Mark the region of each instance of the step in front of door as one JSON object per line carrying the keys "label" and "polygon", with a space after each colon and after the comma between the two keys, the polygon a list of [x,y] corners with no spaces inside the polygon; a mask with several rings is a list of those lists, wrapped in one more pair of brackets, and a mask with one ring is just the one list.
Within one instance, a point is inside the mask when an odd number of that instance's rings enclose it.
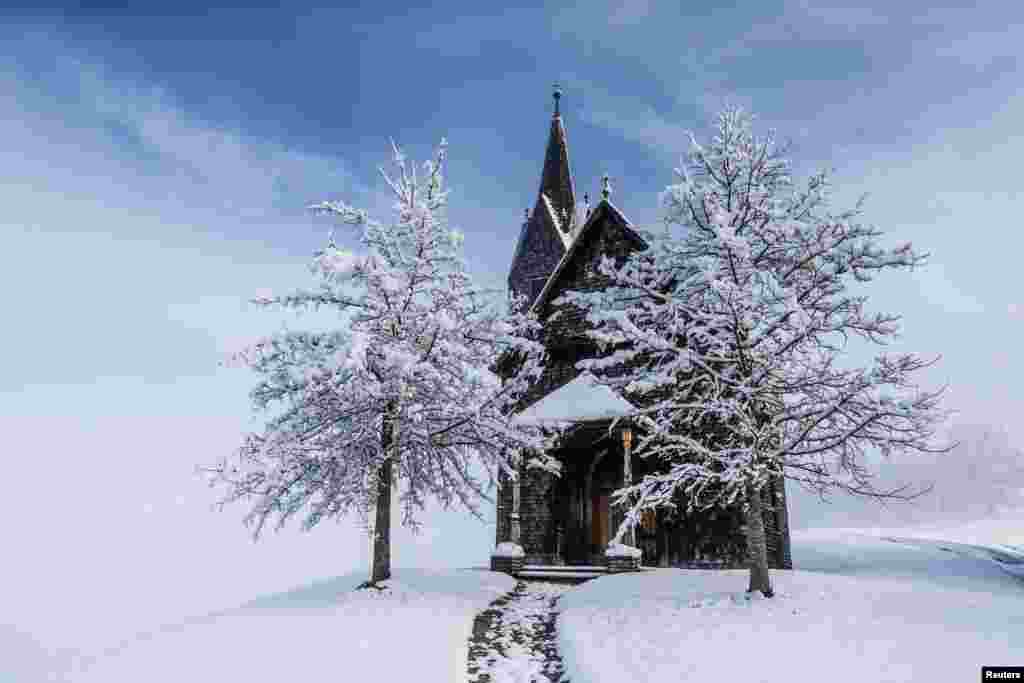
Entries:
{"label": "step in front of door", "polygon": [[523,565],[523,571],[557,571],[580,572],[596,572],[603,573],[607,571],[606,567],[602,565]]}
{"label": "step in front of door", "polygon": [[566,581],[581,582],[606,575],[605,572],[580,572],[562,571],[528,570],[524,570],[516,573],[516,577],[520,579],[556,581]]}

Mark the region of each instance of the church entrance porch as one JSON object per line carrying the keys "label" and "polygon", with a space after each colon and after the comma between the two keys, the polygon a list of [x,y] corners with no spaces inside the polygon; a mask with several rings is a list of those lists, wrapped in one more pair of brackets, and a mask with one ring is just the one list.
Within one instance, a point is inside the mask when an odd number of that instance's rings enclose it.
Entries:
{"label": "church entrance porch", "polygon": [[[624,450],[609,439],[607,443],[595,448],[565,451],[561,456],[563,473],[554,490],[553,525],[564,530],[561,536],[562,544],[554,549],[553,562],[574,565],[602,566],[605,562],[605,550],[617,531],[622,519],[622,513],[613,503],[613,493],[624,485]],[[664,525],[659,525],[654,515],[649,515],[645,526],[635,529],[631,544],[643,550],[642,564],[649,566],[669,566],[668,545],[654,542],[658,537],[658,529],[664,530]],[[646,471],[645,463],[631,455],[631,472],[634,481]]]}
{"label": "church entrance porch", "polygon": [[[518,483],[506,481],[499,496],[498,542],[511,540],[510,514],[514,497],[511,490],[519,488],[519,541],[525,553],[521,563],[526,566],[595,568],[609,565],[605,553],[621,522],[622,513],[613,503],[613,494],[625,481],[624,448],[618,435],[608,435],[606,424],[603,430],[588,430],[590,438],[573,438],[555,454],[563,464],[560,476],[534,470],[524,471]],[[713,510],[684,514],[681,505],[676,509],[644,512],[629,544],[639,549],[641,565],[649,567],[744,567],[746,554],[742,515],[739,510]],[[632,481],[637,481],[651,470],[645,458],[631,455],[629,471]]]}

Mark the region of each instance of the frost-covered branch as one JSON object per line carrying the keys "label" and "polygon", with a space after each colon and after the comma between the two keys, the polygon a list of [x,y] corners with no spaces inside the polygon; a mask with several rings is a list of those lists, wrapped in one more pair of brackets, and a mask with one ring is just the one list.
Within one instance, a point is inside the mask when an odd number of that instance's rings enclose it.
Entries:
{"label": "frost-covered branch", "polygon": [[714,139],[705,147],[692,140],[691,150],[661,198],[667,224],[678,226],[681,236],[650,234],[648,249],[618,263],[605,259],[600,270],[612,283],[603,291],[569,292],[556,303],[582,308],[603,356],[581,362],[579,367],[607,373],[605,381],[630,393],[644,408],[638,422],[642,432],[637,451],[656,463],[656,473],[617,493],[618,500],[631,506],[626,519],[637,519],[641,510],[672,506],[678,496],[690,507],[753,503],[751,498],[777,477],[789,476],[820,491],[836,490],[882,498],[915,495],[907,490],[875,491],[865,462],[868,453],[926,453],[948,449],[936,440],[936,430],[948,415],[940,407],[941,392],[920,389],[913,377],[935,361],[910,354],[880,355],[865,368],[841,368],[840,359],[851,337],[882,346],[899,333],[899,315],[869,312],[863,286],[883,271],[910,270],[926,263],[927,255],[906,244],[887,249],[880,245],[881,231],[860,221],[862,204],[838,214],[831,210],[829,177],[822,172],[798,188],[772,134],[754,135],[751,117],[735,107],[720,114]]}
{"label": "frost-covered branch", "polygon": [[[381,222],[342,201],[323,202],[310,207],[353,231],[361,247],[353,252],[330,244],[316,255],[311,266],[318,288],[255,299],[260,306],[277,306],[303,311],[328,307],[341,312],[343,325],[328,332],[286,331],[266,337],[231,357],[230,362],[250,368],[259,378],[250,396],[255,410],[271,413],[262,431],[248,435],[234,458],[204,469],[212,483],[225,489],[223,503],[245,500],[252,508],[246,519],[258,536],[272,518],[278,527],[301,513],[306,529],[324,519],[356,511],[366,523],[379,493],[377,478],[385,461],[391,463],[399,481],[403,523],[416,527],[418,514],[431,497],[445,506],[459,504],[475,514],[501,470],[511,474],[511,455],[523,449],[543,453],[547,438],[536,429],[510,423],[510,408],[540,372],[544,358],[534,317],[502,310],[499,293],[475,285],[461,257],[462,235],[446,224],[447,193],[444,183],[445,145],[443,141],[434,158],[418,171],[394,145],[392,170],[381,172],[396,201],[393,221]],[[501,382],[490,367],[502,349],[520,358],[519,370]],[[542,456],[537,465],[554,469],[554,461]]]}

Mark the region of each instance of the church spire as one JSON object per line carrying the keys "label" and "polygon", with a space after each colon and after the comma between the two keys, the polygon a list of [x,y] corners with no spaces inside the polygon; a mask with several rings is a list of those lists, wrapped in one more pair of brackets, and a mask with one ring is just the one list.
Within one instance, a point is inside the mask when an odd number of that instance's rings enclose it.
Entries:
{"label": "church spire", "polygon": [[[576,212],[573,185],[569,162],[566,135],[560,112],[561,88],[556,84],[553,91],[554,109],[540,185],[540,194],[546,196],[563,231],[569,231]],[[538,210],[542,209],[541,204],[545,202],[541,195],[538,199]],[[569,217],[569,222],[563,222],[564,215]]]}

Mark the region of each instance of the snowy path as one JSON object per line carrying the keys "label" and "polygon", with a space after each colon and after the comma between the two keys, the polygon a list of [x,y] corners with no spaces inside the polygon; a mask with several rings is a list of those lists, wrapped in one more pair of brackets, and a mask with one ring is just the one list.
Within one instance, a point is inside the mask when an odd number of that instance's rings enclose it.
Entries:
{"label": "snowy path", "polygon": [[512,592],[498,599],[476,618],[469,644],[468,683],[566,683],[562,661],[557,651],[555,623],[556,618],[555,605],[560,596],[574,586],[548,583],[520,581]]}

